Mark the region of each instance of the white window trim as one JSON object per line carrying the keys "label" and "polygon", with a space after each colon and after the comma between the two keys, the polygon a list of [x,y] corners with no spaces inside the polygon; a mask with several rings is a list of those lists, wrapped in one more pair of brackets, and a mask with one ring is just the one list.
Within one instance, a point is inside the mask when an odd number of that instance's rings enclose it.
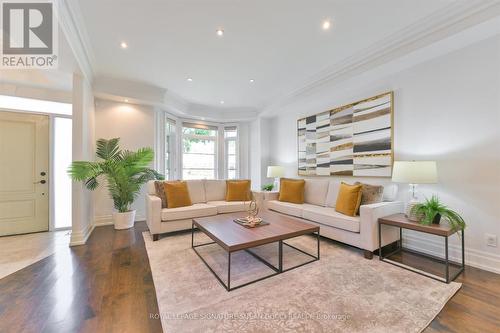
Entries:
{"label": "white window trim", "polygon": [[[169,112],[158,108],[155,113],[155,160],[154,165],[156,170],[163,174],[165,171],[165,134],[166,119],[167,117],[174,121],[176,125],[175,130],[176,135],[175,140],[175,151],[172,152],[173,158],[174,170],[170,170],[172,174],[171,179],[182,179],[183,165],[183,137],[190,135],[182,133],[183,123],[199,124],[208,126],[217,127],[218,131],[215,140],[215,179],[228,179],[227,158],[227,153],[226,140],[224,136],[224,128],[234,126],[237,128],[236,147],[236,178],[239,178],[241,174],[241,154],[240,144],[241,132],[239,123],[220,123],[204,121],[200,121],[195,119],[183,118],[176,116]],[[213,140],[214,136],[207,136],[206,139]],[[191,136],[193,137],[200,138],[200,136]]]}
{"label": "white window trim", "polygon": [[[183,172],[184,168],[183,163],[183,138],[192,138],[208,140],[215,140],[214,159],[214,170],[215,172],[214,179],[219,179],[220,175],[220,156],[219,152],[224,151],[220,149],[220,124],[202,121],[198,121],[190,119],[181,119],[180,138],[179,147],[179,151],[178,160],[180,160],[179,179],[183,179]],[[217,132],[216,136],[206,136],[187,134],[183,134],[182,130],[184,123],[191,124],[197,124],[215,127],[217,127]]]}
{"label": "white window trim", "polygon": [[224,128],[222,136],[224,141],[224,155],[223,153],[224,161],[224,178],[228,180],[228,175],[229,171],[228,166],[228,141],[235,141],[235,147],[236,159],[235,163],[236,167],[236,179],[240,179],[240,171],[241,167],[240,162],[240,128],[239,124],[235,123],[228,123],[223,125],[223,128],[230,127],[236,127],[237,132],[237,136],[233,139],[234,138],[226,139],[225,137]]}

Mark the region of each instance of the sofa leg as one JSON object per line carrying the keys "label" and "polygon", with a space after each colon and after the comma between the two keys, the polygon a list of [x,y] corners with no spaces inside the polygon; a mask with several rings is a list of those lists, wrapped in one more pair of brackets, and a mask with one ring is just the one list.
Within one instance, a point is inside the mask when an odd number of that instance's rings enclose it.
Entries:
{"label": "sofa leg", "polygon": [[153,236],[153,241],[157,241],[159,238],[159,234],[155,234],[151,235]]}
{"label": "sofa leg", "polygon": [[373,257],[373,252],[366,250],[364,250],[364,258],[367,259],[371,260]]}

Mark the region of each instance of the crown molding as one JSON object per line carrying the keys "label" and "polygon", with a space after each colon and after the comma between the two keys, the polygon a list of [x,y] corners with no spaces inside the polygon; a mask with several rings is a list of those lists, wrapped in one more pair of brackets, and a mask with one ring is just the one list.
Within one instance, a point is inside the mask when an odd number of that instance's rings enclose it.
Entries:
{"label": "crown molding", "polygon": [[95,76],[93,83],[93,93],[96,98],[122,103],[126,100],[131,104],[145,105],[153,107],[157,110],[162,110],[179,117],[187,117],[226,123],[228,122],[247,121],[255,119],[258,114],[258,110],[250,107],[217,107],[192,103],[169,90],[143,82],[132,80],[102,76]]}
{"label": "crown molding", "polygon": [[310,92],[324,85],[342,81],[408,54],[413,51],[422,48],[494,17],[500,15],[500,2],[493,0],[469,0],[454,2],[430,15],[385,38],[374,43],[370,46],[343,60],[321,71],[310,77],[291,92],[276,96],[267,104],[262,107],[260,114],[266,116],[273,114],[279,107],[305,95]]}
{"label": "crown molding", "polygon": [[77,0],[58,0],[57,2],[59,17],[59,23],[63,32],[66,37],[67,41],[71,48],[82,73],[91,84],[94,76],[95,60],[91,45],[81,13],[81,11]]}

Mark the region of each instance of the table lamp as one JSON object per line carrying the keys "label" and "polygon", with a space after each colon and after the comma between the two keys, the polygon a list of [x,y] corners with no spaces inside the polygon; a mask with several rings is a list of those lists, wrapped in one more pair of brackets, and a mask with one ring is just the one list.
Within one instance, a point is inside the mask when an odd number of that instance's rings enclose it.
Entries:
{"label": "table lamp", "polygon": [[267,177],[270,178],[274,178],[274,182],[273,187],[274,190],[279,191],[279,184],[280,178],[284,176],[284,167],[280,166],[268,166],[267,171]]}
{"label": "table lamp", "polygon": [[410,218],[410,213],[412,208],[418,201],[417,184],[433,184],[437,183],[437,169],[435,161],[395,161],[393,166],[392,181],[400,183],[409,183],[410,199],[406,204],[405,208],[406,216]]}

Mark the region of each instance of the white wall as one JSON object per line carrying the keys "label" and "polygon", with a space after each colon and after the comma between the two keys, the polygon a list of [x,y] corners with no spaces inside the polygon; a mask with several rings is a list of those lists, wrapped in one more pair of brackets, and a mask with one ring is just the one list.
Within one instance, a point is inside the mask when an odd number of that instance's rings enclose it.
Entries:
{"label": "white wall", "polygon": [[[95,119],[94,98],[90,84],[85,78],[78,74],[74,74],[73,85],[73,128],[72,157],[74,161],[79,160],[94,160],[94,139]],[[91,193],[87,190],[81,182],[73,182],[72,189],[72,214],[73,218],[72,229],[70,244],[71,246],[84,244],[92,231],[93,226],[92,222],[93,218],[94,206]]]}
{"label": "white wall", "polygon": [[[500,273],[500,247],[486,247],[485,233],[500,235],[500,35],[481,40],[457,49],[457,45],[465,40],[467,35],[454,37],[403,58],[342,82],[326,84],[295,100],[274,110],[277,115],[270,120],[270,163],[286,166],[286,176],[297,177],[296,119],[313,114],[391,90],[395,92],[394,143],[396,160],[436,160],[438,164],[439,184],[432,186],[420,186],[424,195],[437,193],[445,203],[462,213],[468,225],[465,236],[467,263]],[[444,250],[437,239],[430,240],[407,233],[408,245],[436,253]],[[458,237],[452,237],[452,256],[459,258]],[[388,182],[388,179],[363,178],[365,182]],[[400,196],[406,194],[407,186],[401,185]],[[263,174],[254,176],[258,179]],[[350,182],[356,179],[347,178]]]}
{"label": "white wall", "polygon": [[[108,139],[118,137],[120,138],[120,145],[122,149],[135,150],[139,148],[148,147],[154,148],[155,144],[155,122],[154,111],[152,107],[148,106],[123,103],[98,99],[96,102],[96,110],[95,115],[96,119],[95,136],[96,140],[100,138]],[[94,192],[95,214],[95,224],[105,224],[111,222],[111,215],[113,211],[113,203],[105,186],[102,186]],[[144,198],[145,190],[143,187],[141,194],[132,206],[133,209],[137,209],[136,220],[145,220]]]}
{"label": "white wall", "polygon": [[250,157],[249,162],[250,176],[252,183],[252,190],[260,190],[262,185],[268,183],[268,180],[266,176],[267,166],[270,165],[270,158],[269,156],[271,143],[270,142],[270,120],[265,118],[260,117],[250,123],[249,154]]}

